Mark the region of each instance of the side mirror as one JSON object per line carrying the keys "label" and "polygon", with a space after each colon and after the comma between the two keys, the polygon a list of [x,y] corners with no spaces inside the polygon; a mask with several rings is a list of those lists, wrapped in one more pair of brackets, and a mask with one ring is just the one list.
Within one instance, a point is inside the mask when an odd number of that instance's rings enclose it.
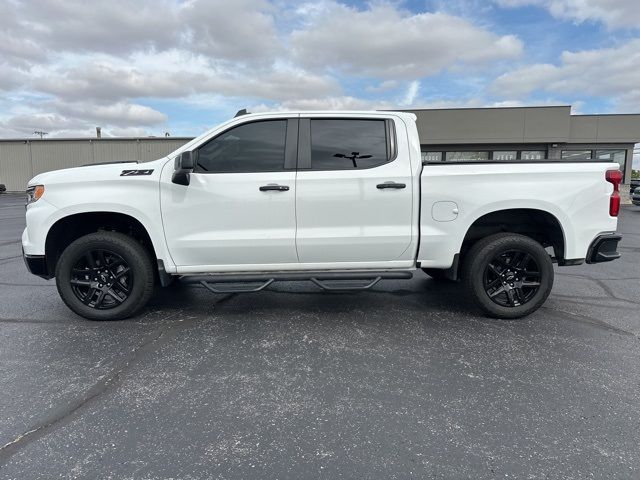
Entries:
{"label": "side mirror", "polygon": [[172,176],[172,182],[176,184],[187,186],[190,184],[190,174],[195,167],[195,153],[191,151],[182,152],[176,159],[174,166],[175,170]]}

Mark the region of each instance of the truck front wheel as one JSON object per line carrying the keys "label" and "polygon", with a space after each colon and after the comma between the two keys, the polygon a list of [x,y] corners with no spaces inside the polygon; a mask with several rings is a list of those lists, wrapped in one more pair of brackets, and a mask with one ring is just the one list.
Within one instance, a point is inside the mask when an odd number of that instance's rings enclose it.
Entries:
{"label": "truck front wheel", "polygon": [[142,245],[132,238],[121,233],[102,231],[83,236],[71,243],[63,252],[56,265],[56,284],[61,298],[70,309],[82,317],[93,320],[114,320],[127,318],[134,315],[145,306],[153,293],[154,281],[154,272],[152,262],[149,254]]}
{"label": "truck front wheel", "polygon": [[500,233],[484,238],[472,246],[465,257],[463,264],[463,278],[468,292],[477,305],[487,314],[492,317],[506,319],[521,318],[535,311],[545,302],[551,291],[554,278],[552,260],[541,244],[530,238],[522,235],[509,233]]}

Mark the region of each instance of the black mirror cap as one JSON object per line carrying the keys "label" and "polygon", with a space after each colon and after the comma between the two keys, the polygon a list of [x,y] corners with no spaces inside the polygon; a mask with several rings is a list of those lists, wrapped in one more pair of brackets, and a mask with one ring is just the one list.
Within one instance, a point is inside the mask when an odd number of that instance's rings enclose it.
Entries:
{"label": "black mirror cap", "polygon": [[195,156],[194,152],[190,151],[185,151],[180,154],[179,159],[179,169],[183,170],[187,170],[192,171],[195,167]]}
{"label": "black mirror cap", "polygon": [[177,157],[176,157],[174,166],[175,170],[172,176],[172,183],[181,185],[188,186],[190,182],[190,174],[193,170],[195,166],[195,154],[191,151],[184,151]]}

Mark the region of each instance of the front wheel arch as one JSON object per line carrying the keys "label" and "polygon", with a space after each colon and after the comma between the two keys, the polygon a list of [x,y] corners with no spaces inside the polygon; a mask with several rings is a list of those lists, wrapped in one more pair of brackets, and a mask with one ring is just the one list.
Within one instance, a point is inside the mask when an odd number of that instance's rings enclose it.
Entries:
{"label": "front wheel arch", "polygon": [[148,252],[155,262],[157,257],[153,243],[147,229],[139,220],[132,216],[124,213],[104,211],[96,211],[73,214],[62,218],[55,222],[48,231],[45,243],[45,252],[48,274],[54,276],[58,260],[63,251],[74,241],[86,235],[102,231],[110,231],[125,234],[140,243]]}

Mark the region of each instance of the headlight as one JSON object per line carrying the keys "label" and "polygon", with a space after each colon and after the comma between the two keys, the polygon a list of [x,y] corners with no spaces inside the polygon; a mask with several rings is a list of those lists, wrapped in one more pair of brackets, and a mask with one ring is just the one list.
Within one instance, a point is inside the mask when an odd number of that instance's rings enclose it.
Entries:
{"label": "headlight", "polygon": [[42,185],[35,185],[27,188],[26,192],[27,194],[27,205],[35,202],[42,197],[45,191],[45,187]]}

